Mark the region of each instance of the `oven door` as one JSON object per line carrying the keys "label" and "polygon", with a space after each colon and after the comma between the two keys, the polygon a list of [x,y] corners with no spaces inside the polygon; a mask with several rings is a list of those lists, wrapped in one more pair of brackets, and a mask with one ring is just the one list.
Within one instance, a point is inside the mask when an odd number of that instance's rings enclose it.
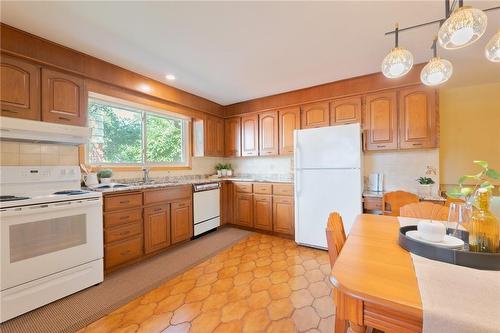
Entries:
{"label": "oven door", "polygon": [[1,226],[1,290],[3,290],[65,270],[103,257],[102,204],[102,200],[99,198],[44,204],[14,208],[0,212]]}

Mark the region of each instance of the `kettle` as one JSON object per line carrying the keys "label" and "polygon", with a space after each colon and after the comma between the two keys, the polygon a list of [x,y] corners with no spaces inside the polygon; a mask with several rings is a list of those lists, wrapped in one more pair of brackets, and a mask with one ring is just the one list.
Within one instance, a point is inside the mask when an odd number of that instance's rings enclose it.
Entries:
{"label": "kettle", "polygon": [[93,186],[98,185],[98,178],[96,173],[89,173],[83,175],[83,179],[86,186],[89,187]]}

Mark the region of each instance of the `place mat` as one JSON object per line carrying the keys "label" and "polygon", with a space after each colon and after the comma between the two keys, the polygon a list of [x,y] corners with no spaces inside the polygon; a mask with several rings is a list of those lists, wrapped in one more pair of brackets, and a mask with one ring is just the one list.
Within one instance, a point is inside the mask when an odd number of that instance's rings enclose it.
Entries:
{"label": "place mat", "polygon": [[[419,287],[423,308],[423,333],[446,333],[450,332],[459,333],[498,333],[500,326],[500,271],[491,271],[479,270],[445,263],[428,259],[411,253]],[[401,226],[416,225],[420,219],[402,217],[398,217]]]}

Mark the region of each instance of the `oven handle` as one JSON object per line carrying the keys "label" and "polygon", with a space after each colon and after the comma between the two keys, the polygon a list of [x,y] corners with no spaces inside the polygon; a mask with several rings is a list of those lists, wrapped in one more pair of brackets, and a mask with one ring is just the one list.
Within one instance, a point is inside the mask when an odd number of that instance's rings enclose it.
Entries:
{"label": "oven handle", "polygon": [[89,207],[93,206],[98,207],[102,205],[100,199],[95,199],[93,200],[88,200],[82,201],[78,200],[72,201],[60,202],[34,205],[8,209],[8,210],[0,212],[0,216],[5,217],[18,216],[23,215],[36,214],[42,212],[46,212],[59,211],[71,208],[76,208]]}

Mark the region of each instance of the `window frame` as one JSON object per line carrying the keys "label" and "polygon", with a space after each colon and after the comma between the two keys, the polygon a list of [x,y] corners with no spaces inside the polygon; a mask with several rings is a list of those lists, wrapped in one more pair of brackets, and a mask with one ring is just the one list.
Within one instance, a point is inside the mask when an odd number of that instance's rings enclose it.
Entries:
{"label": "window frame", "polygon": [[[143,104],[137,103],[122,99],[96,93],[88,92],[88,104],[92,101],[105,104],[128,111],[141,113],[141,151],[142,161],[137,163],[129,162],[94,163],[90,161],[89,150],[89,146],[90,142],[81,146],[80,153],[80,160],[83,161],[93,169],[108,168],[115,170],[140,170],[145,167],[152,169],[168,170],[191,169],[191,129],[192,119],[186,116],[163,109],[156,108]],[[147,126],[146,119],[148,114],[163,118],[182,121],[181,131],[182,143],[182,162],[148,162],[147,157]]]}

